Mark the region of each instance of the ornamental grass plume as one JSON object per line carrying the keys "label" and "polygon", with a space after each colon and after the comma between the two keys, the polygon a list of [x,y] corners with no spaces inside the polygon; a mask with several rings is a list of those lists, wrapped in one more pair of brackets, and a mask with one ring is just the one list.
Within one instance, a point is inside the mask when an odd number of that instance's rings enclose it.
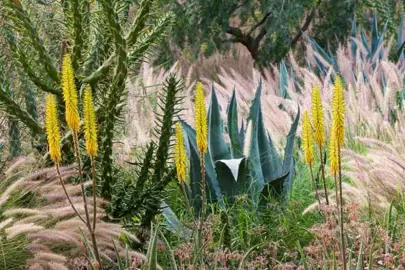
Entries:
{"label": "ornamental grass plume", "polygon": [[305,162],[306,162],[310,169],[310,173],[314,191],[315,191],[317,201],[320,205],[320,200],[316,185],[314,178],[312,166],[314,161],[314,157],[313,150],[314,146],[312,133],[312,129],[310,121],[308,112],[306,111],[303,115],[302,137],[302,144],[305,157]]}
{"label": "ornamental grass plume", "polygon": [[93,101],[92,92],[91,87],[87,86],[84,91],[83,102],[83,113],[84,131],[84,135],[86,143],[86,150],[89,156],[93,158],[97,155],[98,148],[97,137],[97,128],[95,111]]}
{"label": "ornamental grass plume", "polygon": [[203,86],[200,82],[196,84],[195,105],[195,123],[197,138],[196,140],[198,149],[202,157],[206,152],[207,150],[207,117]]}
{"label": "ornamental grass plume", "polygon": [[66,115],[65,114],[67,124],[74,132],[78,132],[80,128],[80,120],[78,108],[78,97],[75,82],[73,69],[70,54],[65,54],[63,58],[62,67],[62,81],[61,79],[62,86],[63,98],[65,103]]}
{"label": "ornamental grass plume", "polygon": [[[343,269],[347,269],[345,258],[345,245],[344,236],[343,213],[343,205],[342,182],[341,148],[344,144],[345,136],[345,112],[344,89],[342,80],[338,75],[335,80],[333,91],[332,123],[331,142],[330,151],[331,171],[335,178],[336,190],[339,186],[339,198],[338,202],[339,214],[340,231],[342,252],[343,262]],[[339,177],[339,183],[337,183],[337,173]]]}
{"label": "ornamental grass plume", "polygon": [[56,103],[55,98],[52,94],[48,94],[46,101],[46,107],[45,122],[46,132],[49,148],[50,157],[55,164],[59,164],[61,160],[60,140],[61,140],[60,130]]}
{"label": "ornamental grass plume", "polygon": [[312,93],[312,124],[314,131],[314,139],[319,149],[319,153],[321,166],[321,170],[324,190],[325,196],[326,204],[329,205],[328,193],[327,190],[325,172],[325,164],[323,156],[324,155],[323,151],[323,147],[325,143],[325,134],[324,119],[322,101],[319,86],[314,86]]}

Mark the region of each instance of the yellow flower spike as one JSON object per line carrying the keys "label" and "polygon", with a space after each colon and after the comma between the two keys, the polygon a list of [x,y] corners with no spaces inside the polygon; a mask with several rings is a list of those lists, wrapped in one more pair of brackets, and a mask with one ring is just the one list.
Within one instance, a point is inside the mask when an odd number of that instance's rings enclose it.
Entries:
{"label": "yellow flower spike", "polygon": [[332,131],[330,135],[329,155],[330,167],[330,169],[332,174],[337,175],[339,171],[339,161],[338,144],[336,138],[336,133],[334,129],[334,127],[332,127]]}
{"label": "yellow flower spike", "polygon": [[345,135],[345,110],[344,91],[342,79],[337,75],[335,82],[333,92],[333,100],[332,117],[333,117],[332,124],[333,128],[339,148],[344,145]]}
{"label": "yellow flower spike", "polygon": [[176,169],[179,182],[182,183],[185,181],[186,166],[187,160],[186,153],[185,149],[184,142],[182,127],[180,123],[176,123],[176,132],[175,153],[175,157],[174,155],[175,161]]}
{"label": "yellow flower spike", "polygon": [[312,122],[314,130],[314,139],[317,144],[321,146],[325,143],[325,136],[324,119],[322,101],[320,92],[320,88],[316,85],[313,89],[312,94]]}
{"label": "yellow flower spike", "polygon": [[201,155],[205,154],[207,150],[207,121],[206,108],[204,96],[204,91],[203,87],[201,83],[197,83],[196,87],[195,104],[195,120],[196,134],[197,138],[196,140],[198,149]]}
{"label": "yellow flower spike", "polygon": [[97,128],[95,112],[93,101],[91,87],[87,86],[84,91],[83,104],[83,111],[84,129],[84,133],[86,144],[86,149],[90,157],[96,157],[98,149],[97,138]]}
{"label": "yellow flower spike", "polygon": [[55,98],[52,94],[48,94],[46,101],[46,105],[45,124],[46,132],[49,148],[50,156],[56,165],[61,161],[61,157],[60,142],[61,138],[58,118],[57,107],[56,103]]}
{"label": "yellow flower spike", "polygon": [[308,112],[304,112],[303,116],[302,137],[302,142],[303,148],[305,155],[305,160],[308,165],[312,165],[314,158],[314,149],[313,151],[314,146],[313,144],[312,129],[309,117]]}
{"label": "yellow flower spike", "polygon": [[63,97],[65,102],[66,116],[66,121],[68,125],[74,132],[78,132],[80,127],[80,119],[78,109],[78,97],[74,79],[74,74],[71,61],[71,58],[69,54],[65,54],[63,58],[62,69],[62,85]]}

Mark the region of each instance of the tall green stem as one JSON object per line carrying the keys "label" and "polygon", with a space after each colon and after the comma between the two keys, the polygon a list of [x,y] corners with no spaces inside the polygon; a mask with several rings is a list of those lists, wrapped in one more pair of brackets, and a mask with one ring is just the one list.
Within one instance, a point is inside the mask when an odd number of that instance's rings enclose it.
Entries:
{"label": "tall green stem", "polygon": [[202,154],[200,165],[201,163],[201,173],[202,179],[201,192],[202,204],[199,231],[198,229],[199,245],[201,248],[203,245],[203,241],[202,236],[203,238],[202,232],[205,218],[206,214],[206,183],[204,157]]}
{"label": "tall green stem", "polygon": [[[83,200],[86,218],[86,224],[88,228],[91,238],[96,259],[100,266],[100,270],[102,270],[102,266],[100,257],[96,240],[95,233],[91,226],[90,217],[88,209],[87,200],[84,187],[83,174],[81,166],[81,161],[80,157],[78,139],[78,133],[73,131],[73,137],[74,147],[75,157],[78,164],[80,183]],[[93,211],[96,211],[95,206]]]}
{"label": "tall green stem", "polygon": [[323,182],[325,197],[326,201],[326,205],[329,205],[329,202],[327,188],[326,184],[325,169],[325,164],[323,160],[323,152],[322,145],[319,145],[320,154],[321,166],[321,170]]}
{"label": "tall green stem", "polygon": [[315,192],[316,198],[318,202],[319,205],[321,205],[320,198],[319,199],[318,189],[317,191],[315,180],[313,174],[312,164],[309,165],[310,170],[311,178],[313,186],[313,188]]}
{"label": "tall green stem", "polygon": [[339,193],[340,199],[339,198],[340,208],[340,232],[342,248],[343,265],[343,269],[346,270],[347,266],[346,265],[345,257],[346,258],[345,254],[346,252],[345,247],[344,234],[343,215],[343,202],[342,183],[342,179],[341,152],[340,145],[338,142],[338,151],[339,171],[339,187],[340,195]]}

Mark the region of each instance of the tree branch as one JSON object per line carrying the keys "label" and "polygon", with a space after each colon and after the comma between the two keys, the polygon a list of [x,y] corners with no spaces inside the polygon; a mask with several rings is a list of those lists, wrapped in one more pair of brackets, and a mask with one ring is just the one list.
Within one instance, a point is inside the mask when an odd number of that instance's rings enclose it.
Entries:
{"label": "tree branch", "polygon": [[250,35],[259,27],[265,23],[269,16],[271,16],[272,13],[270,12],[266,14],[265,15],[256,25],[254,25],[248,33],[248,35]]}
{"label": "tree branch", "polygon": [[303,25],[293,38],[290,43],[290,47],[294,47],[303,34],[308,28],[311,22],[315,16],[315,13],[321,2],[321,0],[319,0],[316,6],[312,9],[310,13],[307,17],[305,22]]}

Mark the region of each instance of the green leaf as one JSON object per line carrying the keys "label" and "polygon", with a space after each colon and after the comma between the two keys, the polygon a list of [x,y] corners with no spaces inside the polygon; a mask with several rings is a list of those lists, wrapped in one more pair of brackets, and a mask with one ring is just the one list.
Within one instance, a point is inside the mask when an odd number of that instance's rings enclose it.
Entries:
{"label": "green leaf", "polygon": [[294,121],[291,126],[290,130],[287,136],[287,142],[284,153],[283,172],[284,174],[288,172],[289,172],[289,174],[284,184],[284,190],[283,192],[285,196],[290,190],[291,189],[293,180],[295,163],[293,152],[294,152],[294,147],[295,137],[300,117],[300,109],[298,106],[298,111]]}
{"label": "green leaf", "polygon": [[283,193],[283,189],[284,183],[287,178],[288,177],[290,172],[289,172],[279,177],[264,185],[264,186],[261,192],[260,201],[261,205],[265,205],[265,204],[267,200],[270,196],[276,197],[280,197]]}
{"label": "green leaf", "polygon": [[223,125],[220,112],[220,108],[216,94],[214,86],[212,86],[212,91],[210,105],[208,111],[208,145],[211,155],[212,159],[214,163],[218,160],[223,159],[230,159],[230,152],[226,143],[223,138]]}
{"label": "green leaf", "polygon": [[288,73],[285,62],[283,59],[280,64],[280,73],[279,84],[279,88],[280,96],[286,99],[291,99],[288,94],[287,90],[288,86]]}
{"label": "green leaf", "polygon": [[[200,198],[201,194],[200,192],[201,182],[200,157],[198,153],[196,141],[196,133],[194,129],[186,123],[184,121],[180,121],[182,125],[185,136],[184,136],[186,151],[189,159],[190,165],[190,185],[192,192],[191,198]],[[208,150],[204,158],[205,158],[206,179],[207,181],[208,198],[214,201],[218,201],[223,206],[223,201],[221,191],[217,179],[216,173],[212,163],[209,150]],[[201,201],[200,204],[201,207]]]}
{"label": "green leaf", "polygon": [[232,96],[228,106],[227,118],[228,132],[230,138],[232,159],[233,158],[241,158],[243,155],[243,151],[241,134],[239,133],[238,124],[237,102],[236,97],[235,89],[234,87]]}
{"label": "green leaf", "polygon": [[221,160],[217,161],[215,165],[216,165],[216,170],[218,177],[221,190],[226,197],[232,201],[233,197],[246,192],[249,188],[249,183],[245,180],[247,179],[246,174],[246,165],[245,158],[239,158],[241,159]]}
{"label": "green leaf", "polygon": [[[360,270],[364,269],[363,266],[363,244],[361,241],[359,252],[357,263],[356,270]],[[350,260],[349,263],[351,263]]]}
{"label": "green leaf", "polygon": [[261,164],[260,151],[258,139],[258,135],[260,122],[261,107],[260,100],[261,100],[262,82],[260,81],[254,98],[250,110],[248,120],[248,129],[252,130],[248,131],[245,140],[245,147],[248,147],[249,151],[247,158],[247,168],[249,172],[250,183],[253,188],[252,191],[254,194],[262,189],[264,185],[264,180],[262,168]]}

